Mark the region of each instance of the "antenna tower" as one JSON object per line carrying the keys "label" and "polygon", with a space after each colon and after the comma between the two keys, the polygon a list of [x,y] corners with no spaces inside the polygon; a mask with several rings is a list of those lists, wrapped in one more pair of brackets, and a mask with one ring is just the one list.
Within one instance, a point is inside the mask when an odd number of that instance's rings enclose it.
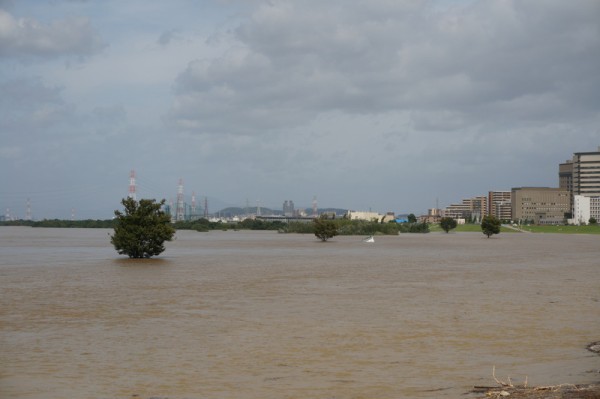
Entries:
{"label": "antenna tower", "polygon": [[175,216],[176,221],[183,221],[184,219],[184,205],[183,184],[183,179],[180,178],[179,181],[178,188],[177,199],[176,218]]}
{"label": "antenna tower", "polygon": [[312,203],[312,207],[313,217],[317,217],[318,216],[318,212],[317,197],[315,196],[314,195]]}
{"label": "antenna tower", "polygon": [[31,199],[27,198],[26,209],[26,216],[25,220],[29,220],[28,221],[32,220],[31,211],[31,207],[30,200]]}
{"label": "antenna tower", "polygon": [[209,214],[208,209],[208,199],[206,196],[204,199],[204,218],[208,219]]}
{"label": "antenna tower", "polygon": [[71,221],[74,221],[75,219],[75,208],[71,208]]}
{"label": "antenna tower", "polygon": [[128,197],[134,199],[132,200],[136,200],[136,189],[135,174],[135,170],[131,170],[130,173],[130,177],[129,192]]}
{"label": "antenna tower", "polygon": [[261,215],[260,200],[257,200],[257,211],[256,215],[258,216],[262,216]]}

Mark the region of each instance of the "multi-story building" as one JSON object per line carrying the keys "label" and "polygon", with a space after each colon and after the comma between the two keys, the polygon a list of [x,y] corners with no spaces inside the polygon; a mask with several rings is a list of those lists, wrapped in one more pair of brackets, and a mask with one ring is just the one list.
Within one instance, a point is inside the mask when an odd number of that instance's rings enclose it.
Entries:
{"label": "multi-story building", "polygon": [[573,158],[563,163],[559,164],[559,187],[569,191],[570,195],[570,211],[573,220],[577,219],[574,213],[574,196],[581,195],[589,197],[596,196],[600,196],[600,146],[597,152],[582,152],[574,153]]}
{"label": "multi-story building", "polygon": [[570,194],[569,198],[570,200],[570,208],[572,213],[573,203],[573,160],[568,160],[564,163],[559,164],[559,188],[567,190]]}
{"label": "multi-story building", "polygon": [[488,200],[487,196],[479,196],[470,199],[472,210],[472,219],[477,221],[481,221],[486,214],[488,209],[487,200]]}
{"label": "multi-story building", "polygon": [[573,218],[570,222],[574,224],[580,225],[584,225],[589,222],[590,218],[593,218],[600,222],[600,196],[589,197],[580,195],[575,195],[573,199]]}
{"label": "multi-story building", "polygon": [[511,192],[512,191],[489,191],[488,195],[487,204],[487,215],[491,215],[501,220],[512,220]]}
{"label": "multi-story building", "polygon": [[516,221],[528,221],[537,224],[560,224],[565,222],[566,214],[570,213],[570,195],[567,190],[559,188],[537,187],[521,187],[519,188],[513,188],[511,193],[512,219]]}
{"label": "multi-story building", "polygon": [[381,220],[382,223],[386,223],[391,222],[396,220],[396,217],[394,212],[387,212],[383,218]]}
{"label": "multi-story building", "polygon": [[564,163],[559,164],[559,188],[567,190],[572,193],[573,189],[573,160],[568,160]]}
{"label": "multi-story building", "polygon": [[351,220],[356,220],[377,221],[381,221],[385,215],[380,214],[376,212],[368,212],[356,211],[348,210],[344,217]]}
{"label": "multi-story building", "polygon": [[419,222],[424,223],[439,223],[442,217],[442,210],[438,208],[430,208],[427,215],[423,215],[419,216]]}
{"label": "multi-story building", "polygon": [[446,207],[443,212],[444,217],[448,217],[454,219],[466,219],[470,218],[470,206],[463,202],[459,204],[452,204]]}
{"label": "multi-story building", "polygon": [[294,204],[292,200],[285,200],[283,206],[283,215],[286,216],[290,217],[295,215],[295,209]]}
{"label": "multi-story building", "polygon": [[470,219],[480,221],[487,213],[487,196],[478,196],[467,199],[463,199],[460,204],[451,204],[450,206],[446,207],[443,213],[444,217],[449,217],[455,219],[463,219],[468,220]]}
{"label": "multi-story building", "polygon": [[600,223],[600,197],[589,197],[590,199],[590,218],[594,218],[596,221],[596,223]]}
{"label": "multi-story building", "polygon": [[431,208],[429,209],[428,210],[428,216],[440,216],[441,214],[441,209],[437,208]]}
{"label": "multi-story building", "polygon": [[574,153],[572,162],[573,166],[572,179],[572,195],[581,195],[590,197],[595,196],[600,196],[600,146],[596,152],[584,152]]}

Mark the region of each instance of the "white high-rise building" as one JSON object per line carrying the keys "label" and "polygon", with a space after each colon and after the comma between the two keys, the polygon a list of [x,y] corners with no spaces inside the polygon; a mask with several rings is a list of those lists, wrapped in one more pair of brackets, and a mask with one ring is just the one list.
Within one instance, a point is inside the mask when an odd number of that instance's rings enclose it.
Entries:
{"label": "white high-rise building", "polygon": [[592,217],[598,221],[600,221],[600,196],[591,197],[580,195],[575,195],[573,198],[573,213],[572,224],[581,225],[587,224]]}

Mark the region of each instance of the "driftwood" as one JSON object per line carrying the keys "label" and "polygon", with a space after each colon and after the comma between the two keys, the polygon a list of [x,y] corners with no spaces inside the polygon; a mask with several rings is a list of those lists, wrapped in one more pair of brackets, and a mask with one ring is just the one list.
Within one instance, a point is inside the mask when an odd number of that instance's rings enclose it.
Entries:
{"label": "driftwood", "polygon": [[[510,376],[507,377],[507,382],[502,381],[497,378],[495,374],[495,366],[494,364],[492,371],[492,375],[494,379],[500,386],[505,387],[515,388],[510,378]],[[523,388],[527,388],[528,382],[528,378],[529,377],[525,376],[524,384],[522,386]]]}
{"label": "driftwood", "polygon": [[[485,393],[485,397],[498,398],[509,396],[516,399],[600,399],[600,383],[576,385],[567,383],[563,384],[548,386],[528,387],[528,379],[526,375],[523,385],[513,385],[509,375],[506,381],[500,380],[496,377],[495,364],[492,369],[492,377],[498,386],[474,386],[472,392],[475,393]],[[586,349],[600,355],[600,341],[595,341],[586,346]]]}
{"label": "driftwood", "polygon": [[498,385],[494,386],[474,386],[472,392],[474,393],[485,394],[484,398],[501,398],[508,397],[518,399],[600,399],[600,384],[577,385],[571,384],[563,384],[548,386],[528,387],[528,379],[526,375],[523,385],[514,385],[509,375],[505,381],[496,378],[495,365],[492,370],[492,376],[494,380]]}

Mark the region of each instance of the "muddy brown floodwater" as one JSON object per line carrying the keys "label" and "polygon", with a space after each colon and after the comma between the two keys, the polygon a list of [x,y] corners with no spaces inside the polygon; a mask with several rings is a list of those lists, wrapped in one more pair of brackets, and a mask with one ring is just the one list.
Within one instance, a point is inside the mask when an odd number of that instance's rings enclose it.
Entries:
{"label": "muddy brown floodwater", "polygon": [[600,356],[585,350],[588,343],[600,340],[600,237],[587,235],[501,234],[489,239],[478,233],[438,233],[377,237],[375,243],[361,243],[361,237],[337,237],[329,243],[316,242],[314,236],[263,232],[178,232],[176,240],[167,244],[167,251],[157,259],[137,261],[120,257],[109,244],[107,230],[0,227],[0,398],[131,398],[168,397],[172,399],[224,398],[460,398],[475,385],[493,385],[492,367],[499,379],[521,383],[527,375],[530,386],[599,381]]}

